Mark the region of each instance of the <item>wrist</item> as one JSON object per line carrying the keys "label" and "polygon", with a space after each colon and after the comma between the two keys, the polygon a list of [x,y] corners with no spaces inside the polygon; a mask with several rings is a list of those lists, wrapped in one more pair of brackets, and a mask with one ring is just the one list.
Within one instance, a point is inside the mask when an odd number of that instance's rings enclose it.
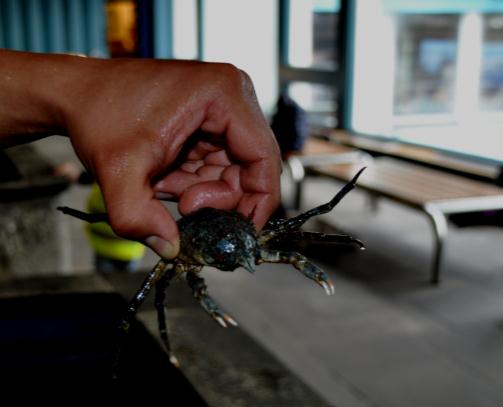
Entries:
{"label": "wrist", "polygon": [[0,143],[5,144],[16,144],[54,134],[66,135],[65,109],[70,105],[70,101],[74,96],[79,76],[80,57],[65,55],[52,55],[0,50],[0,115]]}

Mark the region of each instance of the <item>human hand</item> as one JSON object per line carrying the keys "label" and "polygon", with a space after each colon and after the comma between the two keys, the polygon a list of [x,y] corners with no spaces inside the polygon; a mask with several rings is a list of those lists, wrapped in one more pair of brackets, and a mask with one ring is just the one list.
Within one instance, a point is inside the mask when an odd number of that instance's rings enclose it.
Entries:
{"label": "human hand", "polygon": [[202,207],[209,206],[227,210],[234,209],[251,218],[258,228],[262,227],[279,202],[280,155],[271,131],[259,108],[251,82],[247,75],[230,65],[175,61],[135,60],[100,60],[86,59],[80,61],[78,82],[70,84],[70,90],[61,102],[65,128],[79,157],[86,167],[93,172],[102,189],[111,226],[118,235],[143,242],[164,258],[173,258],[179,250],[178,231],[175,220],[158,199],[172,197],[179,201],[179,211],[184,215]]}

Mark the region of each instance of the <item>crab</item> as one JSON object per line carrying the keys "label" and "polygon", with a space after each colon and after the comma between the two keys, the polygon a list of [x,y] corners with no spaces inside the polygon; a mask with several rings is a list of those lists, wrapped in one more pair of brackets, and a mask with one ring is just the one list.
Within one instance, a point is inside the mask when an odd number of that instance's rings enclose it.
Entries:
{"label": "crab", "polygon": [[[155,287],[155,306],[157,311],[160,335],[172,363],[178,366],[178,362],[172,351],[167,334],[165,307],[165,291],[174,278],[185,274],[186,280],[194,296],[206,312],[217,322],[225,328],[229,325],[238,326],[237,322],[210,297],[206,284],[200,273],[204,266],[210,266],[223,271],[232,271],[242,267],[253,274],[255,265],[266,263],[289,263],[305,276],[320,285],[328,295],[334,295],[334,286],[324,271],[312,263],[304,256],[297,252],[276,250],[272,248],[274,243],[293,240],[330,242],[356,245],[363,249],[364,245],[360,240],[344,234],[329,234],[301,231],[300,228],[309,218],[330,212],[355,185],[358,178],[364,169],[363,167],[330,201],[287,220],[271,220],[262,231],[257,233],[253,222],[238,212],[227,211],[206,207],[181,218],[177,222],[180,234],[180,251],[178,257],[171,260],[161,259],[149,273],[129,304],[120,326],[122,332],[126,335],[132,319],[153,287]],[[59,211],[91,223],[108,221],[107,214],[90,214],[66,207],[58,207]]]}

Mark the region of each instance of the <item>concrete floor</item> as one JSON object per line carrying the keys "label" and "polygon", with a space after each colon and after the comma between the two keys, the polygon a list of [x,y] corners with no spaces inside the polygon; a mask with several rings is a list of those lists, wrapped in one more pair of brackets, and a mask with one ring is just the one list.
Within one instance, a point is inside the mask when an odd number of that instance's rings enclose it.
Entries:
{"label": "concrete floor", "polygon": [[[503,258],[500,254],[503,230],[499,228],[481,227],[451,229],[442,263],[443,281],[439,287],[429,286],[428,281],[433,242],[429,222],[420,214],[382,199],[375,212],[370,208],[366,195],[354,190],[330,215],[324,216],[323,224],[334,225],[364,241],[367,247],[365,251],[342,247],[312,247],[304,251],[331,276],[336,286],[336,296],[328,297],[321,288],[288,266],[262,265],[253,276],[242,269],[230,274],[208,269],[203,272],[213,297],[232,314],[245,330],[298,375],[332,406],[503,406]],[[91,253],[84,240],[79,221],[65,219],[66,253],[61,272],[82,273],[92,269]],[[330,181],[308,180],[303,207],[310,208],[326,201],[341,186]],[[75,186],[62,199],[65,204],[77,205],[85,200],[87,189]],[[147,268],[154,264],[155,256],[149,254],[143,262]],[[60,155],[64,157],[68,150],[66,145]],[[50,141],[41,150],[52,148]]]}
{"label": "concrete floor", "polygon": [[[443,262],[443,283],[437,288],[428,284],[432,245],[432,238],[427,219],[420,214],[382,200],[377,211],[370,210],[364,194],[354,192],[324,220],[360,237],[367,245],[366,251],[317,247],[309,251],[311,258],[330,274],[336,285],[336,296],[327,298],[321,289],[289,267],[269,266],[251,276],[245,273],[236,273],[232,276],[214,273],[208,276],[212,291],[227,306],[246,329],[333,404],[343,406],[499,406],[503,405],[503,259],[499,252],[503,238],[503,230],[494,228],[451,229]],[[305,207],[310,208],[323,201],[337,189],[332,182],[312,180],[307,186]]]}

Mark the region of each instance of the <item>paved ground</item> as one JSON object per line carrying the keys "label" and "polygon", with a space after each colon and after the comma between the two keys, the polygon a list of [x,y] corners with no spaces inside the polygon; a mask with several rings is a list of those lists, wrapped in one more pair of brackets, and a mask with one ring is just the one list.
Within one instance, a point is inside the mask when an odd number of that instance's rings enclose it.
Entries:
{"label": "paved ground", "polygon": [[[432,247],[432,237],[428,221],[421,214],[382,200],[376,211],[371,210],[365,195],[355,191],[325,221],[361,238],[368,245],[365,251],[319,246],[306,250],[312,259],[329,273],[336,285],[336,296],[327,297],[322,289],[288,266],[261,266],[253,276],[242,270],[229,274],[207,269],[204,273],[212,294],[238,321],[241,326],[332,405],[343,406],[503,406],[503,258],[502,253],[503,229],[482,227],[452,230],[447,242],[443,266],[443,283],[437,288],[428,284]],[[91,268],[92,261],[78,222],[66,220],[67,248],[64,271],[83,272]],[[309,208],[326,201],[338,188],[335,183],[313,180],[307,184],[304,206]],[[82,202],[88,191],[75,187],[65,198],[68,204]],[[155,257],[149,255],[144,263],[147,268],[154,263]]]}
{"label": "paved ground", "polygon": [[[376,212],[370,211],[364,194],[354,193],[326,220],[358,236],[367,243],[368,250],[362,252],[340,248],[316,248],[310,252],[316,262],[329,272],[336,284],[336,297],[326,297],[320,288],[304,279],[289,267],[268,267],[252,276],[245,273],[235,273],[230,277],[217,272],[207,276],[214,293],[230,309],[245,328],[334,404],[344,406],[360,405],[369,406],[498,406],[503,405],[503,259],[499,252],[503,238],[503,230],[488,227],[453,230],[449,238],[443,265],[444,280],[440,287],[431,287],[428,282],[432,242],[428,221],[419,214],[383,201]],[[306,207],[312,207],[323,200],[333,186],[324,182],[310,182],[305,196],[309,198]]]}

